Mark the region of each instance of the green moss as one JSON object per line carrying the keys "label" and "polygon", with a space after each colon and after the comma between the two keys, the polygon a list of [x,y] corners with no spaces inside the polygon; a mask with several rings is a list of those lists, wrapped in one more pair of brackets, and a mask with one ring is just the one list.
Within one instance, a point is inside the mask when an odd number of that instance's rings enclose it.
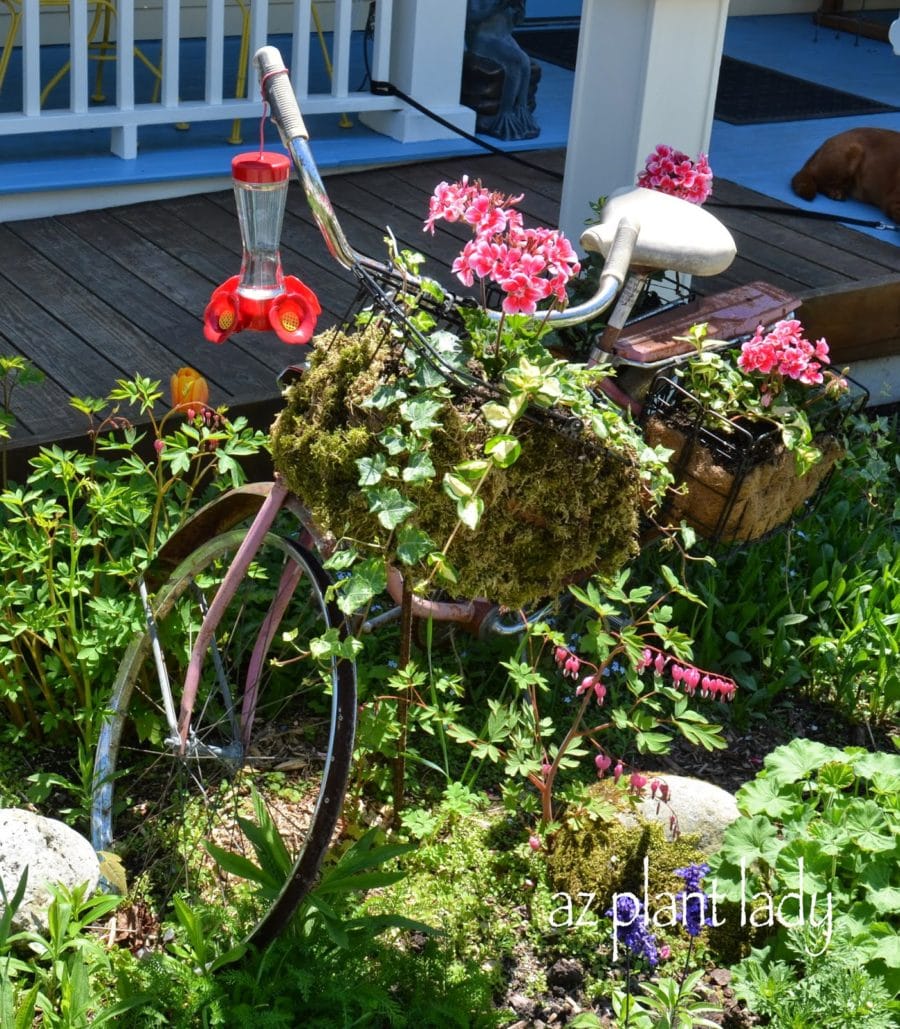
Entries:
{"label": "green moss", "polygon": [[450,820],[401,862],[405,875],[398,883],[369,896],[364,905],[364,912],[377,915],[392,912],[403,912],[439,931],[436,941],[441,947],[446,960],[457,962],[464,968],[490,970],[496,988],[501,986],[502,959],[511,955],[526,929],[525,914],[516,908],[514,888],[524,872],[520,860],[513,853],[496,849],[490,841],[495,824],[494,816],[478,812]]}
{"label": "green moss", "polygon": [[359,539],[375,538],[378,521],[368,513],[368,506],[358,487],[359,472],[356,463],[359,458],[374,454],[378,448],[374,433],[368,426],[350,420],[346,399],[354,384],[372,371],[378,341],[361,333],[355,337],[339,336],[330,347],[313,350],[309,370],[302,380],[288,390],[286,404],[272,429],[271,438],[273,461],[287,483],[303,500],[318,524],[337,538],[349,535]]}
{"label": "green moss", "polygon": [[[697,835],[685,834],[670,842],[661,821],[625,826],[613,817],[576,829],[564,825],[554,837],[547,861],[552,889],[572,897],[593,893],[596,897],[596,909],[602,912],[610,907],[614,893],[630,892],[643,901],[646,892],[652,914],[671,907],[669,897],[684,888],[683,880],[674,871],[694,863],[703,863],[707,856],[699,847]],[[741,926],[740,905],[716,897],[715,917],[720,926],[706,928],[703,936],[708,952],[716,962],[726,966],[746,955],[762,937],[748,926]],[[605,780],[591,787],[589,791],[622,808],[626,807],[621,791]],[[660,913],[661,925],[668,921],[668,915]],[[712,886],[706,881],[704,885],[711,894]],[[645,860],[647,873],[646,885],[644,879]]]}
{"label": "green moss", "polygon": [[[542,422],[520,422],[516,431],[522,445],[521,457],[508,469],[493,471],[480,491],[486,510],[477,531],[459,530],[447,556],[458,573],[458,596],[486,597],[516,609],[559,592],[575,574],[589,567],[610,574],[636,554],[638,478],[632,462],[594,446],[588,434],[578,440],[568,439]],[[321,526],[335,536],[386,546],[389,540],[359,493],[356,459],[375,453],[379,446],[375,438],[394,409],[376,413],[359,405],[386,378],[392,359],[367,330],[315,349],[310,373],[288,393],[287,405],[272,431],[273,462],[293,490],[302,497]],[[460,462],[482,457],[482,447],[492,430],[482,422],[477,410],[463,400],[441,411],[441,427],[433,433],[431,455],[437,479],[403,489],[418,508],[412,521],[440,547],[449,537],[457,521],[456,506],[439,485],[444,474]]]}
{"label": "green moss", "polygon": [[658,894],[676,892],[683,887],[683,881],[673,874],[675,870],[704,859],[697,845],[697,837],[688,835],[669,842],[661,823],[654,822],[627,827],[612,818],[574,831],[564,827],[555,836],[548,861],[554,888],[574,896],[581,892],[593,892],[600,898],[611,900],[614,893],[630,892],[641,898],[644,894],[644,870],[646,861],[648,895],[651,899]]}

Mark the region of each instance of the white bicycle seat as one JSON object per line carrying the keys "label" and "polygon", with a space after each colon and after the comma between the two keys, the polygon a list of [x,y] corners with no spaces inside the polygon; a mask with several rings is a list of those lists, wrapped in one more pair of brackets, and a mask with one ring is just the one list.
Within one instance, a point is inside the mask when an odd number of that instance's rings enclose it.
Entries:
{"label": "white bicycle seat", "polygon": [[612,193],[603,208],[600,222],[588,228],[581,236],[581,245],[587,251],[607,255],[620,222],[624,217],[640,228],[631,261],[633,268],[661,270],[706,276],[719,274],[730,265],[736,254],[735,242],[727,228],[714,216],[697,205],[658,191],[638,187],[618,190]]}

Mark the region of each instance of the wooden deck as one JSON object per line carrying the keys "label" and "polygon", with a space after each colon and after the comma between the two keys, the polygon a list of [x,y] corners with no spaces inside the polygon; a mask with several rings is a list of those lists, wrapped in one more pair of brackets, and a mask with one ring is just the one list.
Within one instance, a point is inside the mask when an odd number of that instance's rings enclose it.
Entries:
{"label": "wooden deck", "polygon": [[[241,247],[232,193],[225,192],[0,225],[0,353],[26,355],[47,374],[43,385],[21,389],[12,400],[18,421],[12,445],[31,448],[39,441],[80,437],[84,420],[68,406],[70,396],[104,396],[117,379],[138,373],[165,382],[180,365],[192,365],[209,379],[213,403],[254,410],[262,426],[277,403],[275,376],[292,358],[291,350],[269,334],[246,333],[216,347],[203,339],[200,317],[214,287],[239,270]],[[425,252],[428,272],[449,282],[444,271],[468,235],[458,226],[444,226],[432,237],[421,231],[428,197],[436,182],[467,174],[498,190],[526,194],[522,207],[528,223],[556,224],[565,153],[547,150],[527,158],[547,173],[493,156],[413,164],[327,177],[326,184],[350,242],[361,252],[382,256],[387,225],[401,244]],[[739,256],[725,274],[693,283],[702,295],[761,278],[803,296],[856,283],[886,285],[895,310],[900,312],[900,246],[827,222],[804,218],[785,205],[782,213],[758,212],[737,206],[716,206],[715,212],[736,237]],[[286,273],[297,275],[315,289],[323,306],[321,328],[340,320],[352,294],[352,278],[329,257],[298,187],[292,184],[284,228],[282,258]],[[724,181],[717,181],[714,200],[721,205],[773,204],[763,197]]]}

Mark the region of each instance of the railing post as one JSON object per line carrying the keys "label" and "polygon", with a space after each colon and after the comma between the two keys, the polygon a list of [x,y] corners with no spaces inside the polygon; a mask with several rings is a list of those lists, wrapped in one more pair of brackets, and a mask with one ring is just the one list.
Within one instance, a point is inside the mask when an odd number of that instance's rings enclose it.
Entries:
{"label": "railing post", "polygon": [[111,129],[111,152],[122,159],[133,159],[137,156],[138,142],[138,128],[133,116],[135,104],[134,77],[134,3],[119,3],[117,9],[115,74],[116,80],[116,105],[122,116],[122,124]]}
{"label": "railing post", "polygon": [[638,170],[656,145],[664,142],[693,156],[708,149],[729,0],[584,0],[583,6],[561,207],[561,226],[568,236],[577,241],[591,213],[589,203],[619,187],[633,185]]}
{"label": "railing post", "polygon": [[[460,95],[466,14],[466,4],[444,0],[394,0],[391,21],[390,78],[393,85],[434,112],[468,132],[474,132],[475,112],[459,103]],[[365,112],[359,119],[372,129],[404,142],[436,139],[453,138],[454,133],[419,112],[403,106],[395,111]]]}

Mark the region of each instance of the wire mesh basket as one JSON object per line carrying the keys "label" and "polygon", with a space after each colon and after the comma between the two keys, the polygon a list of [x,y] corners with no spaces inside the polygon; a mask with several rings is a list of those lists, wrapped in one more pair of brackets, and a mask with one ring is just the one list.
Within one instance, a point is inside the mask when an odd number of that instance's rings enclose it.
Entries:
{"label": "wire mesh basket", "polygon": [[799,474],[794,453],[785,447],[780,426],[770,419],[754,417],[727,417],[713,410],[680,383],[677,374],[657,374],[649,390],[640,419],[647,441],[671,449],[670,468],[676,481],[660,513],[659,521],[673,525],[685,520],[704,538],[714,542],[740,543],[756,540],[775,532],[793,519],[811,512],[843,452],[842,438],[851,417],[862,410],[868,401],[868,391],[846,375],[847,389],[835,396],[824,388],[810,394],[807,410],[815,427],[814,441],[822,458],[804,474]]}
{"label": "wire mesh basket", "polygon": [[[447,333],[456,338],[465,339],[467,329],[463,312],[467,309],[474,312],[483,305],[472,298],[447,293],[437,284],[432,288],[421,286],[429,281],[406,277],[396,270],[371,266],[361,266],[354,269],[360,284],[338,327],[317,339],[317,345],[326,348],[340,344],[340,334],[354,331],[361,325],[377,326],[382,335],[382,346],[399,352],[408,346],[422,355],[432,369],[444,379],[456,396],[467,395],[472,402],[504,401],[509,399],[509,394],[500,383],[489,380],[473,361],[463,364],[450,360],[441,345],[442,334]],[[527,420],[547,425],[562,435],[590,449],[603,450],[612,457],[631,463],[631,457],[625,453],[603,445],[586,431],[583,420],[563,407],[548,407],[531,405],[524,415]],[[501,294],[494,288],[486,298],[485,307],[499,309]],[[597,403],[607,403],[598,396]]]}
{"label": "wire mesh basket", "polygon": [[[447,303],[440,293],[393,272],[380,274],[365,269],[353,304],[340,325],[317,336],[308,372],[287,394],[287,402],[272,432],[273,463],[288,484],[311,510],[316,522],[337,539],[363,540],[391,562],[405,560],[397,552],[399,532],[387,531],[361,488],[360,467],[377,468],[386,503],[408,514],[402,524],[408,538],[422,534],[438,546],[452,539],[449,556],[456,577],[455,596],[485,597],[516,610],[558,593],[581,570],[592,566],[611,574],[635,553],[640,505],[639,437],[629,446],[601,439],[582,418],[563,407],[529,406],[505,440],[518,450],[514,460],[501,465],[485,460],[487,443],[505,435],[484,408],[487,403],[511,401],[511,394],[483,374],[480,360],[458,344],[468,329],[455,297]],[[479,476],[477,498],[483,506],[476,527],[459,527],[459,496],[453,484],[474,465]],[[442,402],[422,405],[434,422],[422,461],[413,466],[413,449],[407,446],[412,406],[437,396]]]}

